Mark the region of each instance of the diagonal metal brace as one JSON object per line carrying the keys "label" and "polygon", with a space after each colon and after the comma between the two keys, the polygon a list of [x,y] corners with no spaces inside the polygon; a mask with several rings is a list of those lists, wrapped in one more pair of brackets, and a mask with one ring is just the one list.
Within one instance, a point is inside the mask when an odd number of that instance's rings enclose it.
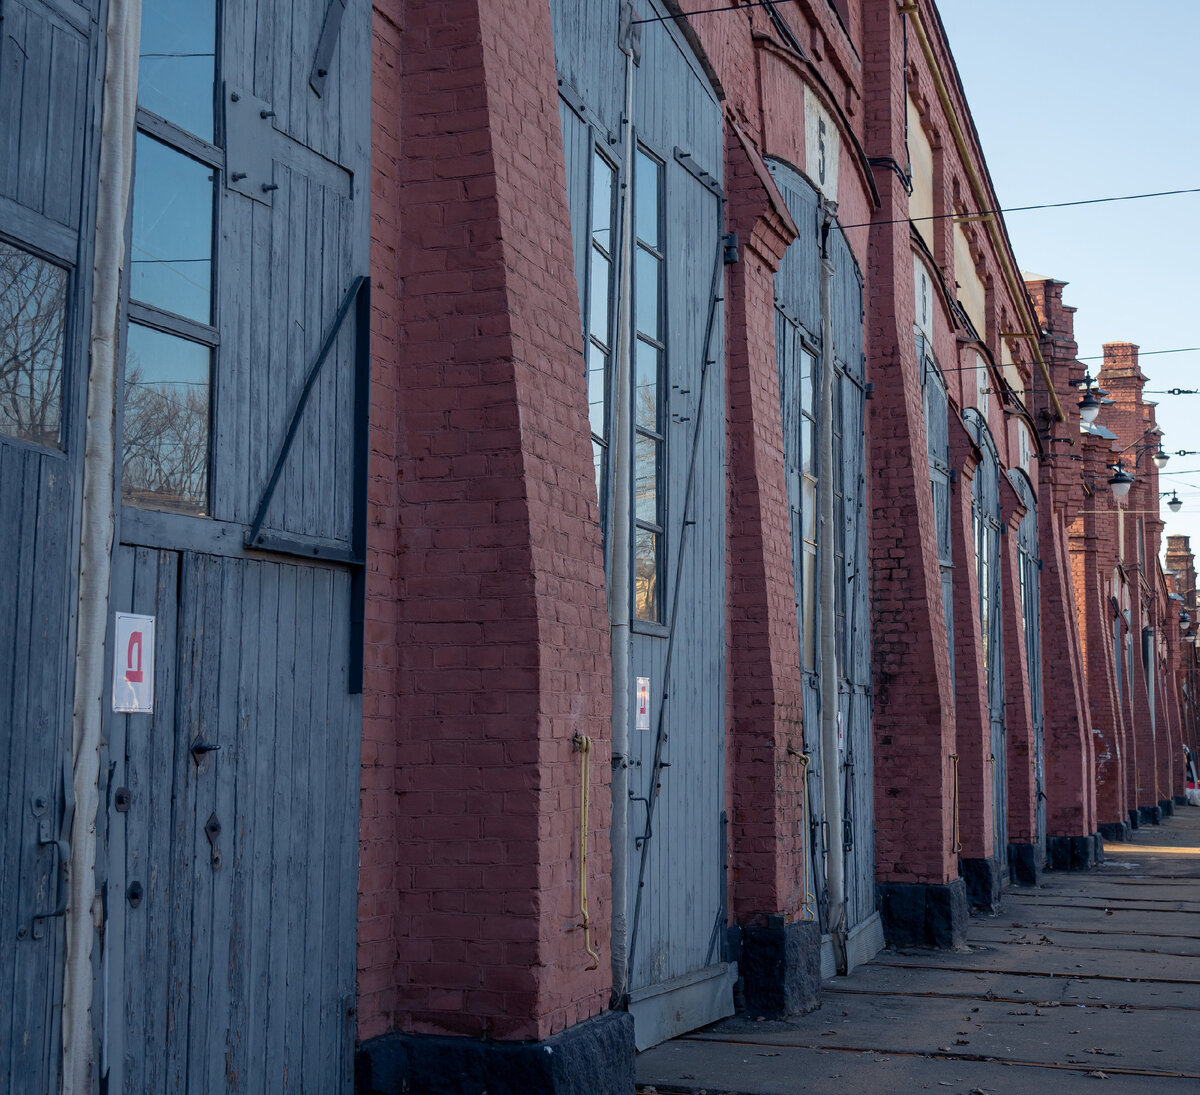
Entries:
{"label": "diagonal metal brace", "polygon": [[326,335],[318,355],[310,367],[292,413],[286,433],[275,462],[273,470],[259,503],[250,529],[245,538],[245,546],[252,548],[262,544],[260,534],[268,509],[299,426],[304,409],[322,367],[333,347],[346,317],[359,294],[369,280],[364,276],[358,276],[351,284]]}

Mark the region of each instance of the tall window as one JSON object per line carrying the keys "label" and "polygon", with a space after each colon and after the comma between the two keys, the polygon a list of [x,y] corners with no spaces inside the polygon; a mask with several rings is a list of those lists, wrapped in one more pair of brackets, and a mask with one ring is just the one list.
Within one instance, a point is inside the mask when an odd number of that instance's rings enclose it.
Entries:
{"label": "tall window", "polygon": [[802,549],[801,567],[802,665],[808,671],[815,671],[817,598],[816,594],[817,560],[817,479],[818,475],[815,410],[817,361],[815,355],[806,348],[801,348],[799,376],[801,484],[800,513]]}
{"label": "tall window", "polygon": [[664,314],[664,243],[662,229],[663,165],[639,148],[634,169],[634,230],[635,242],[633,280],[635,337],[633,366],[634,478],[634,606],[636,619],[662,623],[664,608],[662,594],[663,544],[664,535],[662,486],[665,442],[664,404],[662,386],[665,347]]}
{"label": "tall window", "polygon": [[586,336],[589,413],[596,481],[601,511],[601,527],[606,527],[605,515],[607,496],[608,423],[610,379],[615,231],[615,168],[596,150],[592,158],[592,186]]}
{"label": "tall window", "polygon": [[213,312],[213,249],[216,182],[224,157],[214,141],[215,0],[195,0],[183,6],[167,0],[143,0],[131,238],[129,323],[126,337],[122,497],[130,504],[197,515],[208,513],[212,353],[218,341]]}

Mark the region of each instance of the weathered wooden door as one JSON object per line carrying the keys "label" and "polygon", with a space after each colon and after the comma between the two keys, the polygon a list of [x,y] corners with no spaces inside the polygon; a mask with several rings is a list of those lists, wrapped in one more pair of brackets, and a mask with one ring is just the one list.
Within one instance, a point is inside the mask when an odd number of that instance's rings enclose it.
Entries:
{"label": "weathered wooden door", "polygon": [[73,812],[71,758],[78,519],[94,224],[88,189],[94,185],[98,81],[97,4],[4,0],[0,25],[0,554],[6,570],[0,593],[0,940],[0,1092],[57,1092],[61,1067],[61,1010],[66,870]]}
{"label": "weathered wooden door", "polygon": [[362,2],[294,6],[284,0],[230,0],[190,5],[185,18],[165,0],[144,0],[118,474],[122,502],[111,592],[112,608],[156,617],[154,714],[111,715],[103,1062],[109,1091],[351,1091],[355,968],[368,334],[367,233],[370,5]]}
{"label": "weathered wooden door", "polygon": [[980,621],[986,679],[991,751],[989,758],[993,788],[994,853],[1002,878],[1007,877],[1007,820],[1006,737],[1002,643],[1000,544],[1001,517],[999,487],[999,458],[984,418],[972,407],[963,412],[966,426],[983,454],[972,484],[972,504]]}
{"label": "weathered wooden door", "polygon": [[[627,554],[632,575],[630,676],[646,699],[644,718],[630,710],[630,837],[627,845],[629,1005],[641,1049],[732,1012],[733,969],[725,962],[724,837],[724,385],[723,362],[722,124],[719,103],[694,53],[669,19],[636,27],[630,155],[625,154],[625,56],[620,49],[620,4],[553,3],[561,110],[598,484],[609,562]],[[615,441],[615,360],[623,331],[631,346],[630,481],[617,483],[610,457]],[[630,542],[611,543],[611,508],[623,494],[631,505]],[[626,248],[632,256],[630,306],[621,308],[619,263]],[[630,240],[621,240],[621,196],[630,196]],[[651,3],[642,16],[668,14]]]}
{"label": "weathered wooden door", "polygon": [[948,403],[945,383],[936,365],[928,342],[923,335],[917,337],[918,356],[922,363],[922,375],[929,470],[937,537],[941,591],[952,686],[954,679],[953,553],[951,527]]}
{"label": "weathered wooden door", "polygon": [[[771,161],[770,168],[801,234],[787,251],[775,280],[777,364],[779,369],[783,442],[791,516],[793,566],[802,668],[807,684],[804,697],[804,744],[809,759],[807,792],[816,917],[828,937],[827,859],[837,840],[845,863],[847,958],[850,968],[872,957],[883,945],[881,924],[876,910],[873,811],[872,714],[865,508],[865,396],[862,339],[863,310],[861,273],[843,236],[835,227],[829,231],[828,256],[832,268],[830,329],[823,332],[820,311],[821,246],[819,193],[787,164]],[[825,820],[825,793],[821,772],[820,706],[836,703],[843,831],[833,834]],[[835,675],[838,695],[826,697],[821,694],[819,561],[824,550],[834,554]],[[818,449],[822,342],[833,339],[833,467],[822,467]],[[830,531],[819,529],[819,492],[827,487],[833,492],[834,524]],[[822,951],[823,972],[830,976],[836,969],[830,938]]]}
{"label": "weathered wooden door", "polygon": [[1039,849],[1040,863],[1044,863],[1046,854],[1046,796],[1044,784],[1044,717],[1040,598],[1040,573],[1041,563],[1038,553],[1037,501],[1032,485],[1023,471],[1010,471],[1010,478],[1027,510],[1018,528],[1018,553],[1020,590],[1024,627],[1024,647],[1034,739],[1034,786],[1036,806],[1036,842]]}

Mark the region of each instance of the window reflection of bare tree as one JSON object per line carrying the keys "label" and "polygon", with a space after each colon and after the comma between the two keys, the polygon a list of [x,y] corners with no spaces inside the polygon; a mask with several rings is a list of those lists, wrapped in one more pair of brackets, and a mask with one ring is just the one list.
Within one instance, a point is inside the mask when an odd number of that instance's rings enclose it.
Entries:
{"label": "window reflection of bare tree", "polygon": [[0,433],[52,447],[60,444],[61,388],[64,355],[66,271],[24,251],[0,241]]}
{"label": "window reflection of bare tree", "polygon": [[127,357],[124,422],[123,496],[128,503],[200,515],[205,511],[208,456],[208,385],[202,384],[146,381],[137,355],[131,350]]}

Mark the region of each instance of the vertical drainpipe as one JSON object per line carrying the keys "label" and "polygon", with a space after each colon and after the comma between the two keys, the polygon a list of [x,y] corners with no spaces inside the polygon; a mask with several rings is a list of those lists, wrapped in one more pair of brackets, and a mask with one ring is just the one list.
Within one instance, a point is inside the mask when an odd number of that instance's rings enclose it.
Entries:
{"label": "vertical drainpipe", "polygon": [[72,773],[76,810],[72,818],[62,1015],[63,1063],[62,1095],[91,1095],[97,1085],[91,1009],[94,995],[93,946],[102,913],[96,887],[96,860],[105,643],[114,527],[116,382],[121,277],[125,261],[124,236],[132,174],[132,156],[142,0],[109,0],[106,34],[90,344],[84,448],[74,691]]}
{"label": "vertical drainpipe", "polygon": [[819,295],[822,353],[818,450],[820,463],[819,496],[820,529],[819,574],[820,612],[820,719],[821,765],[825,817],[830,832],[827,862],[828,920],[838,973],[848,973],[845,900],[843,814],[841,791],[841,755],[838,730],[839,705],[835,619],[836,587],[834,542],[840,531],[834,527],[833,434],[834,342],[832,316],[832,284],[834,269],[829,254],[828,239],[837,209],[837,203],[822,199],[821,264]]}
{"label": "vertical drainpipe", "polygon": [[621,184],[620,265],[617,316],[616,391],[610,450],[613,469],[613,509],[609,603],[612,668],[612,821],[611,825],[612,895],[611,953],[613,1006],[622,1007],[628,994],[628,840],[631,635],[630,631],[631,555],[631,494],[630,489],[632,426],[631,389],[632,205],[634,68],[640,57],[640,30],[632,24],[633,10],[629,3],[622,5],[620,46],[626,57],[624,119],[624,159]]}

